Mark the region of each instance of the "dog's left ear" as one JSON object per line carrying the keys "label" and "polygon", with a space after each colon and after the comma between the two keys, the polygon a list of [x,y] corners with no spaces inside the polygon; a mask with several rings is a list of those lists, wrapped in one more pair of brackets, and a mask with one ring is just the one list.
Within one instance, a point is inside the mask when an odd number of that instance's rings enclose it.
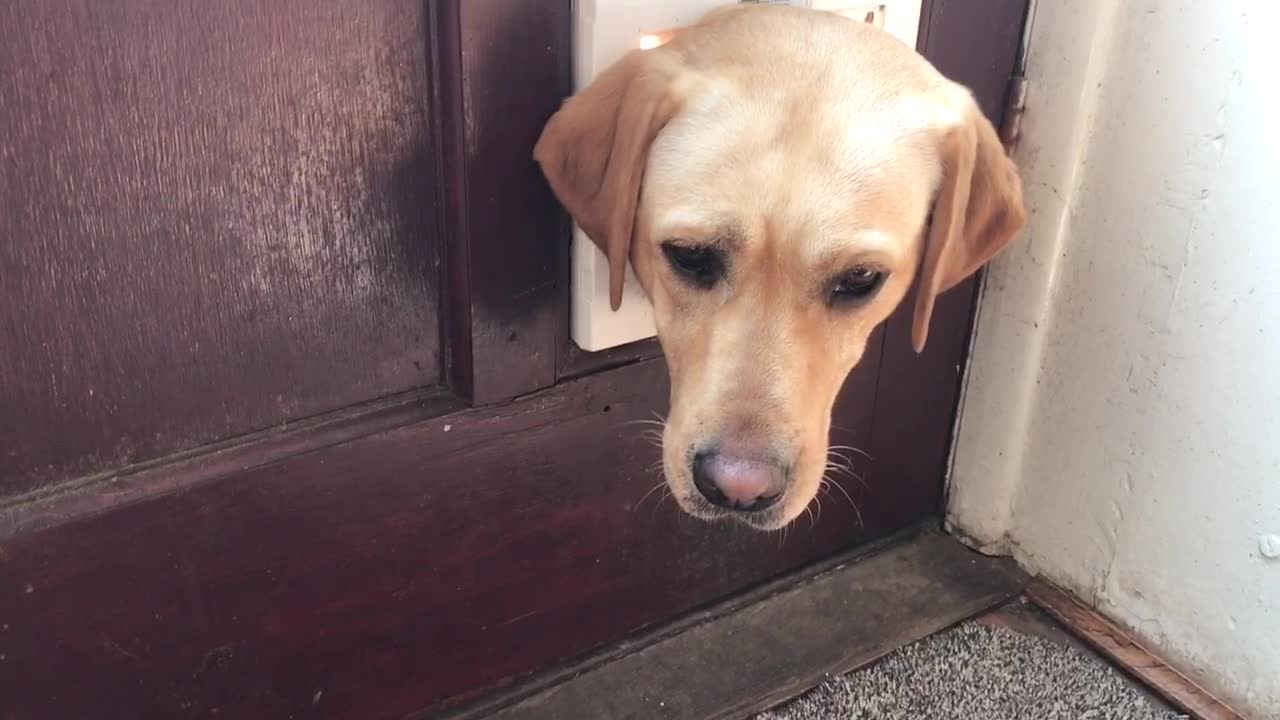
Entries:
{"label": "dog's left ear", "polygon": [[912,335],[914,349],[919,353],[925,347],[932,312],[937,296],[964,280],[1011,242],[1026,221],[1020,179],[995,130],[966,91],[964,118],[942,136],[943,177],[935,202],[917,289]]}

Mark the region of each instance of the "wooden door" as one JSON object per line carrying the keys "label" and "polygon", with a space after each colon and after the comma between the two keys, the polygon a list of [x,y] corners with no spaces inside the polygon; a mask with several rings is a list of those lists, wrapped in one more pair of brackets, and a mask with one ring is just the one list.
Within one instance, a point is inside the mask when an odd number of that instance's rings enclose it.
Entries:
{"label": "wooden door", "polygon": [[[658,453],[632,424],[666,408],[666,371],[653,342],[599,354],[577,352],[567,337],[568,224],[529,156],[542,125],[569,90],[570,0],[196,1],[9,0],[0,4],[0,620],[0,718],[390,718],[458,703],[937,512],[973,296],[972,283],[946,296],[925,356],[910,353],[908,318],[899,313],[878,333],[838,404],[834,442],[867,448],[863,483],[844,483],[857,508],[832,496],[815,526],[803,520],[784,537],[698,523],[652,495]],[[975,87],[989,114],[999,116],[1026,0],[992,1],[979,17],[958,0],[926,2],[921,47],[946,72]]]}

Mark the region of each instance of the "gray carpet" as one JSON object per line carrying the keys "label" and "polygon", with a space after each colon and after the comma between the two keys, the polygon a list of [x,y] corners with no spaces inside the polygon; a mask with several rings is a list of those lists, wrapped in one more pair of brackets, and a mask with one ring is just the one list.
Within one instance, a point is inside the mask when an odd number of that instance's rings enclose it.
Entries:
{"label": "gray carpet", "polygon": [[1035,635],[969,622],[894,652],[873,665],[845,676],[833,678],[808,694],[780,708],[758,715],[756,720],[1173,720],[1187,717],[1157,706],[1116,670],[1098,658],[1070,646]]}

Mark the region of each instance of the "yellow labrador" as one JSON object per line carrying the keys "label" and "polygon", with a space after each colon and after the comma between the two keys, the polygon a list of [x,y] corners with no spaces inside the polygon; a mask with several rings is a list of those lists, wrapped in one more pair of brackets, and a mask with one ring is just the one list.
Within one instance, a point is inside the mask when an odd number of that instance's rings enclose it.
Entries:
{"label": "yellow labrador", "polygon": [[671,408],[663,439],[664,476],[685,511],[706,519],[731,517],[763,530],[781,527],[797,517],[815,496],[827,464],[830,415],[839,388],[859,360],[871,331],[889,316],[918,277],[912,341],[918,351],[924,346],[935,296],[969,276],[1010,241],[1025,222],[1019,179],[995,132],[967,89],[946,79],[922,57],[886,32],[833,14],[776,6],[742,6],[713,12],[659,48],[629,53],[552,116],[534,152],[557,198],[609,259],[612,305],[618,307],[628,260],[653,304],[657,333],[671,372]]}

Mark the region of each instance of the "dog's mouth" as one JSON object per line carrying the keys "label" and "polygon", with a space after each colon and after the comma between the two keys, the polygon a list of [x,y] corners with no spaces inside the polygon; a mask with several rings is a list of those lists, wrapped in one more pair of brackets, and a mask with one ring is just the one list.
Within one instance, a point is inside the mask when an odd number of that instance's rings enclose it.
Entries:
{"label": "dog's mouth", "polygon": [[686,494],[678,491],[674,493],[683,512],[697,519],[710,522],[736,523],[758,531],[770,531],[782,529],[792,521],[784,516],[785,502],[780,502],[773,506],[763,510],[752,512],[728,509],[714,505],[701,496],[696,491]]}

